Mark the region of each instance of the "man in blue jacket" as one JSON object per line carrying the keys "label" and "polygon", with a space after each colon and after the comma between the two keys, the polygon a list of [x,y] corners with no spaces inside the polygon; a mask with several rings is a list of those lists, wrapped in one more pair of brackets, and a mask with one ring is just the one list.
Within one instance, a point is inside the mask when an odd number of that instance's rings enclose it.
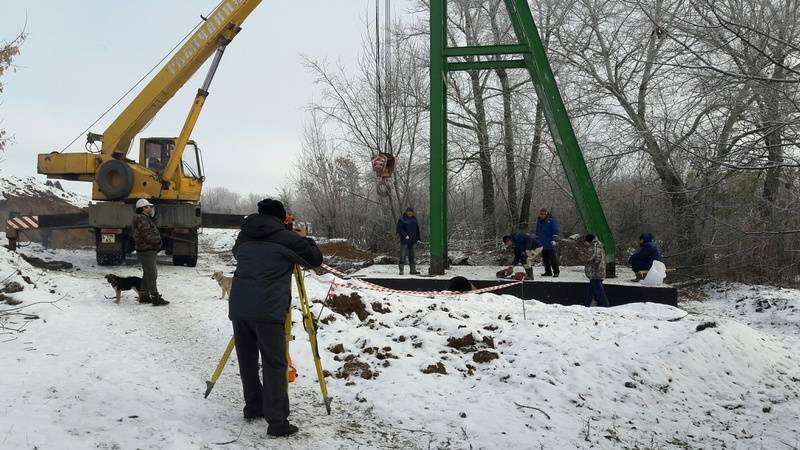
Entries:
{"label": "man in blue jacket", "polygon": [[512,264],[512,268],[518,264],[521,264],[525,270],[526,277],[531,280],[533,279],[532,265],[533,259],[537,253],[534,251],[541,248],[541,246],[536,239],[523,231],[518,231],[510,235],[503,236],[503,243],[507,246],[513,247],[514,257]]}
{"label": "man in blue jacket", "polygon": [[535,238],[542,244],[542,258],[545,271],[541,276],[549,277],[547,276],[558,277],[560,273],[559,267],[559,263],[556,246],[560,236],[560,226],[557,220],[550,212],[547,208],[541,208],[538,215],[535,232]]}
{"label": "man in blue jacket", "polygon": [[661,261],[661,257],[656,244],[653,234],[649,233],[642,233],[639,238],[639,250],[629,257],[629,263],[636,277],[634,281],[639,281],[643,278],[639,271],[646,271],[650,269],[654,260]]}
{"label": "man in blue jacket", "polygon": [[[289,408],[287,388],[287,360],[286,339],[284,326],[291,303],[291,285],[294,265],[298,264],[305,268],[318,267],[322,262],[322,254],[313,239],[306,237],[305,229],[288,230],[285,225],[286,212],[282,203],[276,200],[266,199],[258,203],[258,213],[246,217],[233,248],[233,254],[237,262],[229,298],[229,318],[232,322],[245,403],[243,411],[245,419],[264,418],[268,424],[267,433],[272,436],[287,436],[297,432],[298,428],[288,422]],[[259,377],[259,353],[262,359],[263,385]]]}
{"label": "man in blue jacket", "polygon": [[410,269],[410,274],[420,274],[416,269],[414,246],[420,239],[420,232],[413,208],[408,207],[400,218],[397,223],[396,230],[398,236],[400,240],[401,250],[399,264],[399,274],[403,276],[404,270],[404,264],[407,257]]}

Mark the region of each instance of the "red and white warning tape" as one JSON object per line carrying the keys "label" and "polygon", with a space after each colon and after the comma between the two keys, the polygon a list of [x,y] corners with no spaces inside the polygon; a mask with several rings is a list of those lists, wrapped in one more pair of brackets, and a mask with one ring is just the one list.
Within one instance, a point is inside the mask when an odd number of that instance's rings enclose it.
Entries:
{"label": "red and white warning tape", "polygon": [[7,220],[7,226],[16,230],[35,229],[39,229],[39,220],[38,216],[17,216]]}
{"label": "red and white warning tape", "polygon": [[387,288],[367,281],[352,277],[337,270],[325,264],[321,264],[323,268],[332,274],[344,280],[346,282],[340,282],[334,279],[331,283],[331,289],[328,296],[333,295],[333,284],[354,289],[362,288],[376,291],[426,297],[437,296],[455,296],[467,294],[477,294],[490,292],[500,290],[509,287],[522,284],[522,281],[517,281],[495,286],[463,292],[435,291],[399,290]]}

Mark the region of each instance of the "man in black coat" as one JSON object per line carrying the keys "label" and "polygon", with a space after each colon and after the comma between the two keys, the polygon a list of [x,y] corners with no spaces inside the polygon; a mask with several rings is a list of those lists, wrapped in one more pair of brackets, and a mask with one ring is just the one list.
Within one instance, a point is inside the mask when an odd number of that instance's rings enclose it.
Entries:
{"label": "man in black coat", "polygon": [[[287,436],[297,432],[298,428],[288,422],[289,408],[287,388],[287,354],[284,324],[291,305],[291,285],[294,265],[298,264],[305,268],[318,267],[322,262],[322,254],[313,239],[306,237],[305,231],[300,229],[290,230],[285,227],[286,212],[282,203],[276,200],[266,199],[258,203],[258,213],[246,217],[233,249],[234,256],[237,260],[229,301],[229,318],[232,322],[245,402],[243,412],[246,419],[264,417],[268,424],[267,434],[274,436]],[[258,374],[259,354],[261,355],[263,370],[263,386]]]}

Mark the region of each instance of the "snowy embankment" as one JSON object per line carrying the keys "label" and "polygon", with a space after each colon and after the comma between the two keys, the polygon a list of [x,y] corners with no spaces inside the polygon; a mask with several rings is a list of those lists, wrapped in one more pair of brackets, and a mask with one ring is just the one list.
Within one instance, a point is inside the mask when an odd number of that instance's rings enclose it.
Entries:
{"label": "snowy embankment", "polygon": [[64,190],[52,185],[47,185],[33,177],[4,176],[0,178],[0,201],[5,200],[6,197],[15,197],[38,198],[44,196],[52,196],[78,208],[84,208],[88,206],[90,202],[89,198]]}
{"label": "snowy embankment", "polygon": [[[306,276],[314,312],[320,316],[319,344],[334,412],[327,417],[322,406],[308,343],[297,312],[291,353],[301,377],[290,387],[292,418],[302,431],[290,439],[266,439],[264,424],[241,420],[241,392],[234,355],[208,399],[203,399],[204,387],[230,336],[227,306],[210,274],[215,270],[233,271],[227,250],[233,242],[232,232],[211,232],[200,236],[204,252],[195,270],[159,264],[161,292],[172,304],[162,308],[136,304],[132,292],[123,293],[121,305],[106,297],[113,295],[102,274],[139,275],[135,262],[116,268],[96,268],[91,251],[45,251],[34,245],[21,251],[41,258],[69,261],[75,268],[60,272],[34,268],[17,255],[0,248],[0,280],[17,281],[25,290],[10,295],[26,304],[49,301],[14,311],[39,316],[31,321],[20,315],[2,315],[2,326],[25,331],[0,330],[0,347],[7,359],[0,368],[0,448],[287,448],[547,448],[795,448],[800,446],[800,369],[797,362],[799,292],[731,285],[709,289],[710,300],[687,304],[688,311],[649,303],[606,309],[552,306],[528,300],[525,320],[519,298],[489,294],[429,298],[338,288],[336,304],[322,307],[332,276]],[[332,311],[362,305],[366,308],[348,316]],[[757,311],[759,300],[781,305]]]}

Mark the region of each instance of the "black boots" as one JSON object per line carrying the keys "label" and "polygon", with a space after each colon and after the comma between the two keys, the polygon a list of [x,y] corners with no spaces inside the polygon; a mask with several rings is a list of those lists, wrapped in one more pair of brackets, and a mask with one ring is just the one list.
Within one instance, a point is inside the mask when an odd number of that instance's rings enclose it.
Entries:
{"label": "black boots", "polygon": [[267,434],[271,436],[277,437],[284,436],[289,436],[298,432],[298,427],[289,423],[290,422],[286,421],[282,424],[268,424]]}
{"label": "black boots", "polygon": [[152,295],[148,292],[140,292],[138,302],[144,304],[151,304],[154,306],[161,306],[169,304],[169,302],[163,299],[163,297],[159,294]]}
{"label": "black boots", "polygon": [[152,299],[152,305],[155,306],[162,306],[171,303],[167,301],[163,299],[163,298],[160,294],[156,294]]}
{"label": "black boots", "polygon": [[[414,275],[418,275],[421,273],[420,272],[416,270],[416,268],[415,264],[411,264],[409,265],[410,269],[409,274]],[[404,269],[403,265],[399,265],[399,274],[402,275],[404,274]]]}

